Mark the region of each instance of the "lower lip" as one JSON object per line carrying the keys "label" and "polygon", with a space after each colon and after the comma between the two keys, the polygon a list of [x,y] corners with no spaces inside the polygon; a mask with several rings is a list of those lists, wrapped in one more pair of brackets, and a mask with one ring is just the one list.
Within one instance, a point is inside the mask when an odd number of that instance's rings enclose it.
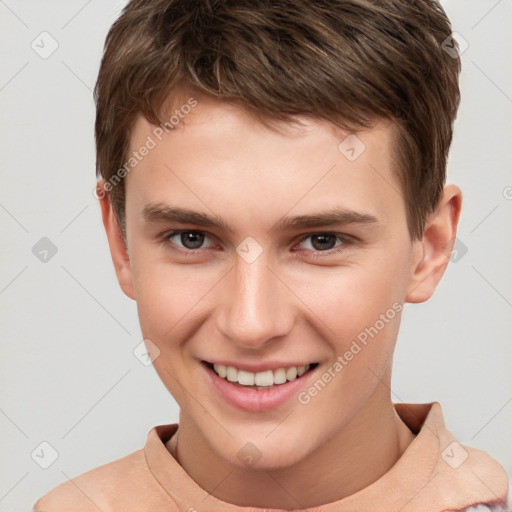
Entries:
{"label": "lower lip", "polygon": [[292,381],[282,384],[276,385],[270,389],[262,390],[246,387],[237,386],[223,378],[219,377],[209,366],[202,362],[200,363],[211,383],[216,390],[220,397],[228,403],[240,409],[251,412],[263,412],[277,408],[285,403],[293,397],[297,396],[300,391],[308,385],[312,377],[316,372],[318,366]]}

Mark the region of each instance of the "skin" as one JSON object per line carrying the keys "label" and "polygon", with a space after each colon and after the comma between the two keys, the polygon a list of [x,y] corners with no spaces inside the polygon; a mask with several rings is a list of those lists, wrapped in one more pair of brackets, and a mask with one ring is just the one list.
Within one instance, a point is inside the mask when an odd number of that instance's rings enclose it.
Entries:
{"label": "skin", "polygon": [[[394,128],[390,122],[379,120],[372,129],[357,133],[367,149],[352,163],[337,149],[348,133],[322,120],[302,117],[302,127],[279,123],[280,131],[263,125],[241,106],[193,93],[199,104],[126,176],[126,246],[107,196],[100,200],[103,219],[119,284],[126,295],[136,301],[143,335],[157,346],[161,353],[152,364],[180,407],[179,431],[166,446],[193,479],[216,498],[241,506],[289,508],[312,507],[342,499],[375,482],[394,465],[415,437],[394,411],[390,393],[392,358],[401,316],[400,312],[305,406],[294,398],[272,412],[244,412],[224,402],[204,377],[201,359],[255,362],[270,360],[317,362],[320,375],[348,350],[353,340],[395,304],[416,303],[430,299],[448,264],[460,212],[462,196],[458,187],[448,184],[435,212],[429,217],[422,240],[411,241],[407,227],[405,206],[391,156]],[[338,206],[374,215],[378,223],[319,227],[290,231],[270,229],[284,216],[311,214]],[[233,231],[169,222],[145,222],[142,213],[143,207],[157,202],[221,216]],[[187,248],[178,235],[163,243],[164,236],[177,228],[201,231],[206,236],[200,249]],[[252,236],[264,251],[249,265],[235,250],[247,236]],[[140,116],[132,133],[132,151],[142,146],[155,127]],[[236,455],[250,441],[262,455],[250,468]],[[341,239],[315,246],[319,232],[350,236],[354,244],[344,244]]]}

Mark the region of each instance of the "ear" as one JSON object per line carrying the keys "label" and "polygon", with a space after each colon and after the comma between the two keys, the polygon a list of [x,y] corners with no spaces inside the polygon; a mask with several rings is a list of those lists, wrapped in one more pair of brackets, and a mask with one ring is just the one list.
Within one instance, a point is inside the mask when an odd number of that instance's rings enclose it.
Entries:
{"label": "ear", "polygon": [[418,241],[414,251],[417,256],[407,288],[406,302],[415,303],[424,302],[431,298],[449,263],[455,241],[456,232],[461,210],[462,200],[462,193],[456,185],[448,185],[444,187],[443,195],[434,212],[428,217],[422,239]]}
{"label": "ear", "polygon": [[108,195],[103,188],[104,181],[100,180],[97,184],[96,189],[96,197],[98,197],[100,203],[103,223],[106,233],[114,266],[118,281],[123,292],[130,298],[135,300],[130,260],[126,244],[121,232]]}

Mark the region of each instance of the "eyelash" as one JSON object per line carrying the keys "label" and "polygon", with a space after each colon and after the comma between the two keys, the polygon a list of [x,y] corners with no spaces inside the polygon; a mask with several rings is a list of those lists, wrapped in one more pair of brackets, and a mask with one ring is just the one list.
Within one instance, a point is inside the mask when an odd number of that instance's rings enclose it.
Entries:
{"label": "eyelash", "polygon": [[[333,235],[342,242],[341,245],[335,246],[334,248],[324,251],[314,251],[306,249],[306,251],[312,253],[309,255],[315,258],[323,257],[326,255],[331,255],[339,253],[348,246],[355,244],[355,239],[347,235],[331,232],[315,232],[313,233],[309,233],[303,236],[296,244],[299,244],[316,235]],[[209,236],[206,232],[198,230],[184,229],[186,230],[176,230],[165,234],[162,238],[162,243],[166,245],[172,246],[173,249],[183,254],[193,256],[206,249],[187,249],[177,248],[175,243],[171,242],[170,240],[173,236],[182,234],[183,233],[197,233]]]}

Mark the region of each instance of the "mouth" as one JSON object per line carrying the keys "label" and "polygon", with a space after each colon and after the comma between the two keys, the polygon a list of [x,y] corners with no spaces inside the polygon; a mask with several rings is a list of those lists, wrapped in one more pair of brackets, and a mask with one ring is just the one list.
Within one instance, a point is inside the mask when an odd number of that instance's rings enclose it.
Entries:
{"label": "mouth", "polygon": [[289,366],[255,372],[248,371],[234,367],[206,361],[201,361],[204,366],[218,377],[236,387],[261,391],[267,391],[282,387],[292,382],[305,379],[309,374],[315,370],[319,363],[317,362],[305,364],[297,366]]}

